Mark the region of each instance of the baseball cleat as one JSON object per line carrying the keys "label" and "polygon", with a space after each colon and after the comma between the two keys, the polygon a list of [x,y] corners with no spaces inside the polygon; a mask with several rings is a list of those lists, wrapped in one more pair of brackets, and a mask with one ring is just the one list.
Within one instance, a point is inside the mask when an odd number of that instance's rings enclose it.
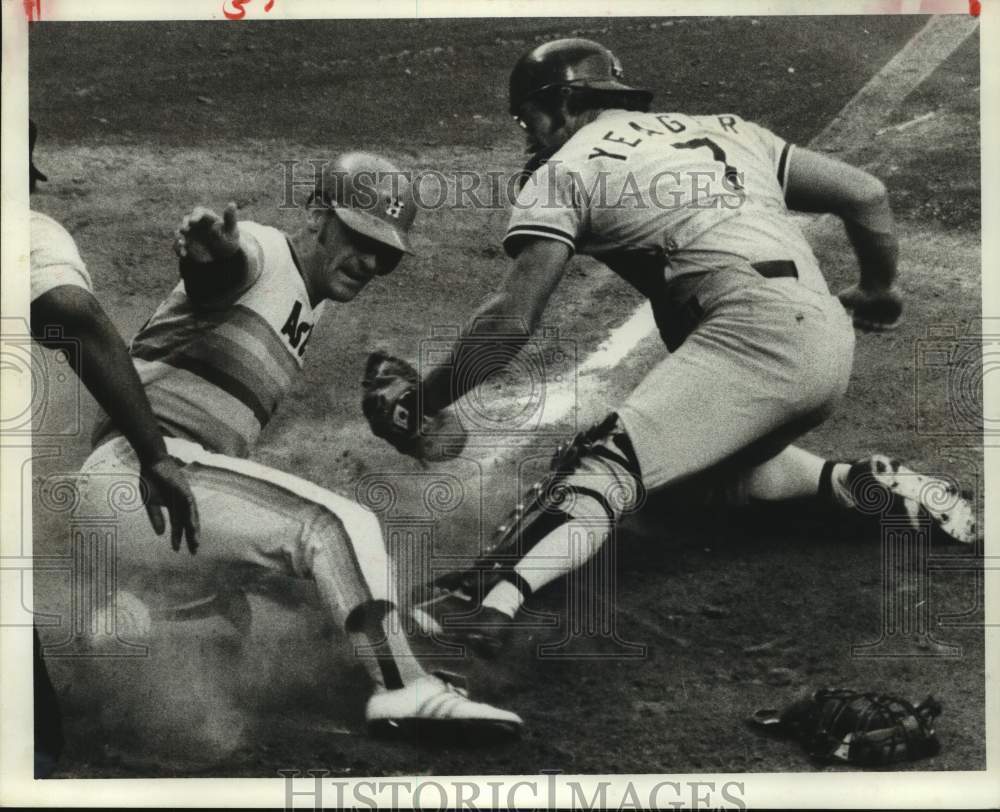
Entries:
{"label": "baseball cleat", "polygon": [[862,513],[883,517],[905,516],[915,528],[928,521],[949,537],[961,543],[970,544],[976,542],[977,532],[974,506],[963,496],[954,482],[918,473],[883,455],[876,455],[852,464],[845,480],[853,507]]}
{"label": "baseball cleat", "polygon": [[443,593],[414,608],[412,614],[425,634],[444,643],[468,646],[476,654],[485,659],[496,659],[505,645],[516,622],[502,611],[480,605],[476,600],[461,590]]}
{"label": "baseball cleat", "polygon": [[448,591],[439,589],[431,598],[421,601],[411,609],[411,614],[425,634],[435,637],[441,637],[445,634],[444,625],[444,618],[470,618],[481,608],[479,601],[461,589]]}
{"label": "baseball cleat", "polygon": [[517,714],[483,703],[470,700],[460,677],[440,672],[428,675],[402,688],[378,692],[369,699],[366,709],[366,718],[370,732],[377,737],[433,741],[460,739],[463,743],[497,741],[518,737],[523,727],[523,722]]}
{"label": "baseball cleat", "polygon": [[454,618],[454,622],[448,623],[452,618],[442,617],[445,636],[457,642],[468,645],[476,654],[485,659],[496,659],[507,642],[515,621],[503,612],[489,607],[481,607],[473,619]]}

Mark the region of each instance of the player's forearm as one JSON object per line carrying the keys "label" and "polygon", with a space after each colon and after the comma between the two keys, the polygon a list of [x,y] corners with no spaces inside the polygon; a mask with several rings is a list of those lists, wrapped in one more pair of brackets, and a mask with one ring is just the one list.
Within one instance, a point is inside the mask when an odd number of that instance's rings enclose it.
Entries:
{"label": "player's forearm", "polygon": [[846,230],[857,257],[860,269],[860,287],[865,290],[872,291],[886,290],[891,287],[896,277],[899,247],[898,238],[894,230],[876,231],[861,223],[845,219]]}
{"label": "player's forearm", "polygon": [[435,367],[425,376],[420,389],[425,414],[435,414],[493,375],[501,371],[527,341],[538,320],[532,313],[520,314],[507,294],[499,293],[490,298],[476,313],[466,326],[451,352],[452,364]]}
{"label": "player's forearm", "polygon": [[871,291],[888,289],[895,278],[898,250],[894,221],[886,187],[879,179],[867,171],[831,157],[803,148],[798,148],[791,153],[785,195],[788,208],[798,211],[835,214],[843,221],[859,262],[861,274],[860,287]]}
{"label": "player's forearm", "polygon": [[564,242],[533,237],[522,245],[502,290],[490,297],[471,319],[453,350],[451,366],[436,368],[427,376],[422,393],[425,414],[432,414],[448,405],[485,380],[504,369],[517,354],[540,323],[546,305],[562,276],[572,251]]}
{"label": "player's forearm", "polygon": [[55,289],[41,297],[32,306],[32,330],[43,345],[52,343],[52,338],[45,338],[45,326],[59,326],[62,338],[78,341],[77,351],[68,353],[70,364],[98,403],[106,411],[114,426],[130,441],[143,466],[150,466],[167,454],[165,443],[124,342],[112,323],[91,294],[83,289],[66,287]]}
{"label": "player's forearm", "polygon": [[854,193],[848,203],[837,212],[843,221],[859,263],[861,288],[870,291],[886,290],[891,287],[896,275],[898,256],[898,240],[893,216],[886,188],[882,182],[872,175],[857,170],[864,181],[855,185]]}

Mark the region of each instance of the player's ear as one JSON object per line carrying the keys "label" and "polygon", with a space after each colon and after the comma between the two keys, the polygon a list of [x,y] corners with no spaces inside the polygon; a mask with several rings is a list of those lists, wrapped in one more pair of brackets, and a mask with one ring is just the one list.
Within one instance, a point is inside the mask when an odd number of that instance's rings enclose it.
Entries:
{"label": "player's ear", "polygon": [[320,206],[309,206],[307,213],[308,220],[307,224],[308,230],[318,233],[322,230],[327,216],[330,212],[327,208]]}

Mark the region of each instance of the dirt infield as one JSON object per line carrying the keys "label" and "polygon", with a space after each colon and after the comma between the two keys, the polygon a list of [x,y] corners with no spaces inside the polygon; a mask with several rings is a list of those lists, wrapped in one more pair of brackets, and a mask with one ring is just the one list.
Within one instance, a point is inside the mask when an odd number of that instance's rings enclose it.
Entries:
{"label": "dirt infield", "polygon": [[[273,585],[294,611],[255,595],[255,629],[241,647],[222,622],[171,624],[156,637],[148,658],[97,664],[53,658],[51,669],[67,713],[68,749],[59,777],[207,775],[273,777],[279,769],[327,768],[333,775],[754,772],[814,770],[796,746],[756,736],[741,721],[757,707],[775,707],[824,684],[893,691],[917,700],[933,692],[946,707],[938,725],[942,754],[912,769],[976,770],[985,768],[984,658],[975,551],[936,546],[927,599],[932,633],[892,625],[884,615],[884,576],[877,529],[809,512],[779,518],[765,511],[679,519],[654,507],[628,525],[618,551],[616,600],[596,601],[615,633],[576,636],[554,656],[538,656],[538,645],[557,645],[568,633],[564,624],[519,636],[498,666],[426,652],[438,665],[467,673],[482,697],[520,712],[529,730],[517,746],[471,749],[388,746],[366,738],[362,720],[363,674],[337,655],[305,586]],[[134,333],[177,279],[169,244],[176,222],[195,204],[241,203],[240,216],[293,230],[300,212],[280,207],[286,181],[284,161],[323,159],[347,147],[379,150],[414,170],[459,174],[512,173],[522,162],[520,138],[505,112],[506,78],[514,59],[534,42],[575,33],[599,39],[621,55],[630,81],[656,90],[656,106],[688,112],[736,112],[805,144],[919,27],[920,18],[832,18],[548,20],[36,25],[31,32],[31,113],[41,129],[35,162],[51,177],[31,205],[63,221],[76,239],[101,298],[125,336]],[[859,336],[852,387],[840,410],[803,443],[818,454],[851,459],[879,450],[927,471],[949,473],[982,496],[981,418],[975,421],[975,390],[959,403],[950,371],[981,316],[979,240],[979,49],[973,36],[851,156],[886,180],[900,220],[905,321],[896,333]],[[458,559],[472,555],[517,490],[512,470],[472,457],[425,471],[367,436],[360,421],[360,377],[367,352],[379,347],[413,358],[434,328],[453,326],[500,282],[507,265],[499,245],[508,214],[498,205],[422,211],[417,224],[419,256],[370,288],[361,301],[331,313],[312,338],[306,372],[273,421],[253,458],[364,500],[366,483],[387,480],[400,499],[386,526],[420,523],[423,494],[438,480],[463,484],[458,505],[433,513],[435,550]],[[546,314],[546,324],[578,359],[593,350],[639,303],[609,271],[577,259]],[[856,279],[856,267],[840,228],[818,226],[814,246],[834,290]],[[76,468],[88,453],[87,430],[42,444],[59,454],[35,461],[36,478]],[[66,522],[35,500],[35,551],[57,555],[67,548]],[[644,345],[613,372],[620,393],[635,383],[659,346]],[[39,574],[35,600],[42,610],[62,611],[67,579]],[[533,607],[561,618],[576,586],[559,586]],[[591,402],[550,430],[558,435],[614,406]],[[865,656],[852,648],[877,641],[888,628],[891,639],[868,655],[904,651],[906,656]],[[547,454],[554,441],[538,437],[515,462]],[[88,428],[94,407],[85,397],[80,424]],[[573,373],[568,361],[549,372]],[[389,534],[401,560],[407,551]]]}

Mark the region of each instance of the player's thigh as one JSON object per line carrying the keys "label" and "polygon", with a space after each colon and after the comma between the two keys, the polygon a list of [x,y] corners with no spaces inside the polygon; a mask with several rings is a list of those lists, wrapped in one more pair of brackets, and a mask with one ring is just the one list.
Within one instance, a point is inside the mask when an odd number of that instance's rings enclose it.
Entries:
{"label": "player's thigh", "polygon": [[809,303],[762,300],[744,302],[708,319],[691,334],[679,350],[656,366],[632,393],[619,411],[635,447],[647,489],[679,482],[698,473],[743,460],[744,465],[758,463],[825,418],[846,387],[853,339],[845,334],[839,314]]}
{"label": "player's thigh", "polygon": [[85,495],[90,504],[107,504],[108,521],[117,539],[117,559],[123,567],[143,567],[161,570],[188,570],[200,577],[211,579],[221,576],[231,581],[263,569],[299,577],[309,575],[312,554],[310,529],[320,524],[325,535],[348,535],[340,515],[351,515],[363,509],[308,482],[260,465],[201,452],[196,459],[184,459],[183,453],[176,454],[186,463],[184,470],[199,510],[201,534],[197,555],[191,555],[183,546],[180,551],[172,551],[168,534],[155,535],[140,499],[123,495],[138,493],[139,479],[130,451],[119,446],[91,456],[83,472],[87,480]]}

